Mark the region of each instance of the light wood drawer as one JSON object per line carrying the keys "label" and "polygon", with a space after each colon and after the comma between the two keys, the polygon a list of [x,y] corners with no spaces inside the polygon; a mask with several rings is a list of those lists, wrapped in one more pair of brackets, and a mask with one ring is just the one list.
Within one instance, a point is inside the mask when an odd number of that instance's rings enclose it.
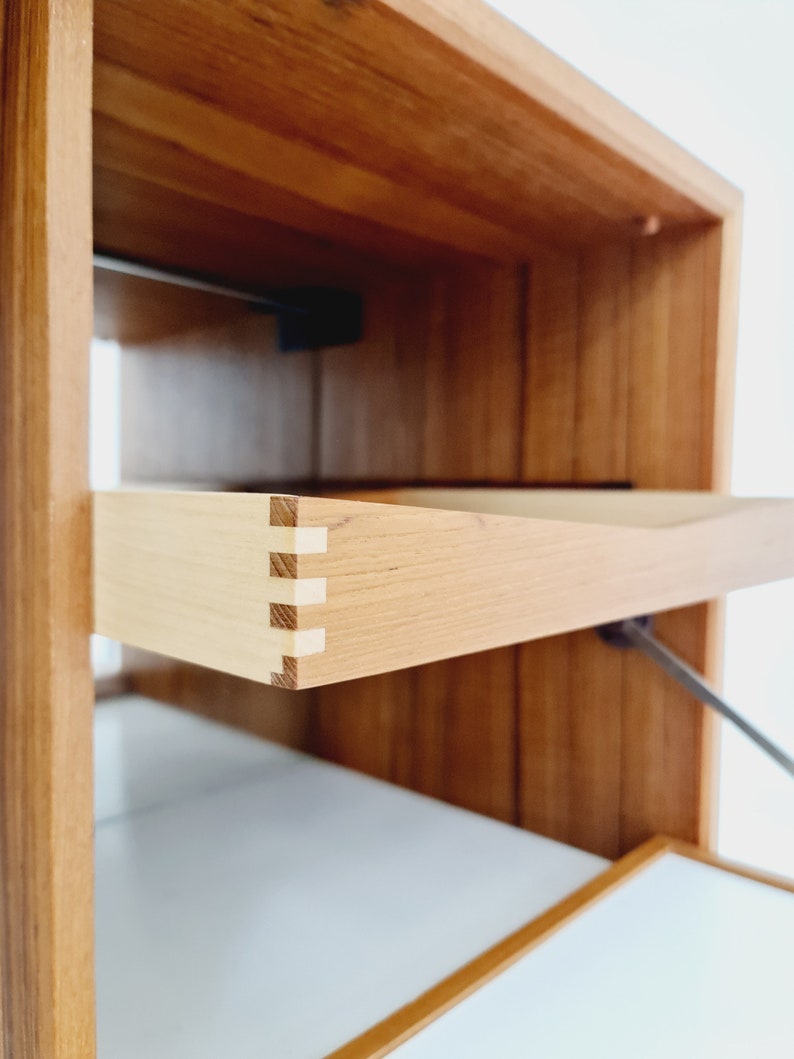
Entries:
{"label": "light wood drawer", "polygon": [[728,591],[794,574],[794,501],[736,499],[696,493],[531,490],[410,490],[376,494],[339,499],[262,494],[166,492],[113,492],[95,494],[95,631],[126,643],[264,682],[292,688],[310,687],[525,641],[640,614],[657,612],[716,597]]}

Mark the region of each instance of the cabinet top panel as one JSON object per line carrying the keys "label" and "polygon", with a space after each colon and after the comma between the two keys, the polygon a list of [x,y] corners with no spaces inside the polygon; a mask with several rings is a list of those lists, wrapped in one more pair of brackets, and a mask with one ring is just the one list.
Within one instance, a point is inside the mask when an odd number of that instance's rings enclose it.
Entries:
{"label": "cabinet top panel", "polygon": [[479,0],[274,0],[270,2],[198,0],[97,0],[95,24],[95,151],[98,242],[123,242],[124,212],[148,196],[156,214],[137,226],[157,231],[156,203],[166,224],[180,211],[171,198],[297,230],[381,256],[415,259],[418,250],[431,257],[462,253],[509,260],[525,259],[542,246],[563,246],[627,236],[649,227],[710,222],[735,210],[741,199],[735,188]]}

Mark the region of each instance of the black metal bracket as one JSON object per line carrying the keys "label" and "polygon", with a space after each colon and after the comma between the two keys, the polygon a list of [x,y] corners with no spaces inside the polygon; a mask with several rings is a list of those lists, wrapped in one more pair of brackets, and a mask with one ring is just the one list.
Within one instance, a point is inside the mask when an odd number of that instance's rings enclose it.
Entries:
{"label": "black metal bracket", "polygon": [[361,340],[363,328],[363,300],[359,294],[335,287],[315,286],[261,290],[246,290],[197,273],[177,272],[148,265],[144,262],[95,252],[92,262],[96,268],[239,300],[256,312],[276,315],[279,348],[283,353],[353,344]]}
{"label": "black metal bracket", "polygon": [[605,643],[623,649],[636,648],[674,679],[691,694],[725,718],[736,727],[790,775],[794,778],[794,760],[726,702],[704,679],[700,674],[654,637],[652,630],[652,619],[649,615],[599,626],[596,631]]}
{"label": "black metal bracket", "polygon": [[279,347],[282,352],[309,350],[353,344],[361,340],[363,321],[363,303],[360,295],[342,289],[316,286],[279,290],[273,305],[269,310],[263,310],[254,305],[259,311],[270,311],[275,313],[277,320]]}

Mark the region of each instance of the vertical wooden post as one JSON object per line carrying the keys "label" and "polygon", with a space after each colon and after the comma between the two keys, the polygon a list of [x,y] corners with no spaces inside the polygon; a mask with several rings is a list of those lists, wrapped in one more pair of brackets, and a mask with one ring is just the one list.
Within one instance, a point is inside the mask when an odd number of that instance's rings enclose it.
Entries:
{"label": "vertical wooden post", "polygon": [[0,55],[2,74],[0,105],[0,725],[0,1054],[7,1059],[87,1059],[94,1056],[92,808],[92,692],[88,640],[91,615],[87,455],[88,357],[91,328],[91,0],[2,0],[0,7]]}

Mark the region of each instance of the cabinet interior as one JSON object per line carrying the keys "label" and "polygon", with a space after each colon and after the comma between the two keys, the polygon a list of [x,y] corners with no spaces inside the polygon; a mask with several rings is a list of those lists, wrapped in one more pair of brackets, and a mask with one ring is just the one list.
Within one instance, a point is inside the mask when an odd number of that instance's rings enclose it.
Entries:
{"label": "cabinet interior", "polygon": [[[461,52],[449,62],[449,43],[403,15],[400,4],[271,4],[271,47],[257,49],[248,5],[224,5],[221,28],[210,4],[197,6],[188,32],[173,37],[172,14],[158,5],[107,0],[97,5],[94,112],[94,240],[97,251],[252,286],[327,284],[357,291],[364,299],[364,339],[352,346],[279,353],[273,320],[225,298],[96,270],[95,332],[122,347],[121,463],[123,481],[310,492],[358,483],[590,484],[611,488],[722,489],[726,478],[725,430],[730,402],[723,360],[731,354],[725,319],[733,230],[707,192],[688,195],[688,161],[674,180],[620,158],[616,144],[577,136],[541,102]],[[125,650],[125,668],[136,690],[610,858],[658,832],[697,842],[708,829],[713,741],[701,709],[640,659],[612,650],[587,631],[305,692],[288,692],[136,651]],[[711,605],[662,614],[659,634],[707,674],[717,669],[718,607]],[[558,60],[543,52],[551,84]]]}

